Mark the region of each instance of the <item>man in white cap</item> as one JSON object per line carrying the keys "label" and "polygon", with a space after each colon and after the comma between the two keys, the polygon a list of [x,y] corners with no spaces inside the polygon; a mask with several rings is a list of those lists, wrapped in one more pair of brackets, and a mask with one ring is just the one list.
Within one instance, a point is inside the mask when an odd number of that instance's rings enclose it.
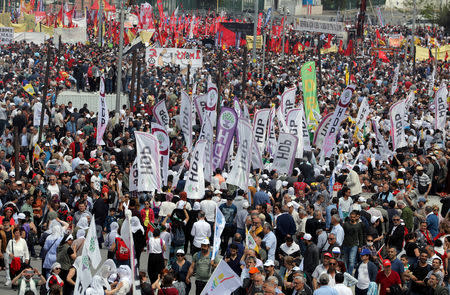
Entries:
{"label": "man in white cap", "polygon": [[312,274],[319,263],[320,261],[319,250],[312,240],[312,236],[310,234],[306,233],[303,237],[304,243],[306,244],[306,248],[304,258],[302,262],[303,266],[303,271],[309,275],[313,275]]}
{"label": "man in white cap", "polygon": [[194,237],[193,244],[191,251],[191,255],[199,251],[201,247],[201,243],[206,239],[208,239],[211,235],[211,228],[210,224],[206,222],[205,218],[205,214],[202,210],[198,214],[198,221],[194,223],[191,231],[191,235]]}

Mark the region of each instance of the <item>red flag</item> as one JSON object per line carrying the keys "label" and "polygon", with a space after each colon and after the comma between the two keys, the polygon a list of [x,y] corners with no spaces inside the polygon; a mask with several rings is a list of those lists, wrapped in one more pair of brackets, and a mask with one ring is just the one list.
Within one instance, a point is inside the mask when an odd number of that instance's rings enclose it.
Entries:
{"label": "red flag", "polygon": [[387,56],[385,52],[380,50],[381,51],[378,51],[379,58],[384,62],[386,63],[390,63],[390,61]]}
{"label": "red flag", "polygon": [[330,48],[331,46],[332,35],[330,34],[328,34],[328,38],[327,42],[324,46],[324,48]]}
{"label": "red flag", "polygon": [[448,52],[447,50],[445,57],[445,62],[447,62],[448,56]]}
{"label": "red flag", "polygon": [[353,40],[350,40],[348,43],[347,48],[344,54],[346,56],[350,56],[352,52],[352,48]]}
{"label": "red flag", "polygon": [[342,55],[343,51],[343,40],[340,40],[339,47],[339,53],[341,53]]}
{"label": "red flag", "polygon": [[381,39],[381,36],[378,29],[376,29],[376,35],[377,39]]}
{"label": "red flag", "polygon": [[289,39],[286,39],[285,42],[285,46],[284,51],[287,55],[289,52]]}
{"label": "red flag", "polygon": [[257,34],[260,35],[261,33],[261,29],[263,18],[263,14],[261,13],[259,13],[258,19],[257,30]]}
{"label": "red flag", "polygon": [[62,4],[60,10],[58,13],[56,21],[57,25],[62,24],[63,18],[63,9]]}

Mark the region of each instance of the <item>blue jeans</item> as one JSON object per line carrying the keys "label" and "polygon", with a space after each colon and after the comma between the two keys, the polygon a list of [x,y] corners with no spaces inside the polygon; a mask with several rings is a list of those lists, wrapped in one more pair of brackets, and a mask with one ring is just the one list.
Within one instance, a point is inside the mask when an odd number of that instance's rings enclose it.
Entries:
{"label": "blue jeans", "polygon": [[343,249],[345,257],[345,262],[347,270],[348,273],[352,275],[353,275],[354,266],[355,266],[356,257],[358,249],[358,246],[343,246]]}

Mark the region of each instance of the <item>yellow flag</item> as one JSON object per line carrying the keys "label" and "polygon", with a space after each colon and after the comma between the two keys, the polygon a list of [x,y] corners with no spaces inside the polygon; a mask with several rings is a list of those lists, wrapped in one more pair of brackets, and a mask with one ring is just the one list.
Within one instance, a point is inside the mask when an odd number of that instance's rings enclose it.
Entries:
{"label": "yellow flag", "polygon": [[346,85],[349,85],[349,80],[350,74],[349,76],[348,66],[346,66],[345,71],[345,79]]}
{"label": "yellow flag", "polygon": [[38,160],[42,151],[42,150],[38,144],[35,144],[33,154],[33,158],[37,160]]}
{"label": "yellow flag", "polygon": [[23,88],[28,94],[33,95],[35,94],[35,91],[33,87],[29,82],[28,85],[27,83],[24,87],[23,85]]}
{"label": "yellow flag", "polygon": [[135,38],[137,36],[134,34],[133,33],[131,30],[127,30],[127,32],[126,32],[128,36],[130,44]]}
{"label": "yellow flag", "polygon": [[416,45],[416,61],[421,61],[429,59],[429,49],[425,47],[423,47]]}

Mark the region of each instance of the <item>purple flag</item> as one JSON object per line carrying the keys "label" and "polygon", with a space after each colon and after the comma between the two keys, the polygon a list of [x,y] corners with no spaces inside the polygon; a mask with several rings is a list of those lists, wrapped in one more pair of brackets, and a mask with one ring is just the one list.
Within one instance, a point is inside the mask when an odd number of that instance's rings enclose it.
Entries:
{"label": "purple flag", "polygon": [[217,168],[223,169],[223,167],[229,151],[231,142],[233,138],[238,121],[238,117],[234,109],[223,107],[220,115],[218,125],[215,144],[214,145],[212,161],[213,171]]}

